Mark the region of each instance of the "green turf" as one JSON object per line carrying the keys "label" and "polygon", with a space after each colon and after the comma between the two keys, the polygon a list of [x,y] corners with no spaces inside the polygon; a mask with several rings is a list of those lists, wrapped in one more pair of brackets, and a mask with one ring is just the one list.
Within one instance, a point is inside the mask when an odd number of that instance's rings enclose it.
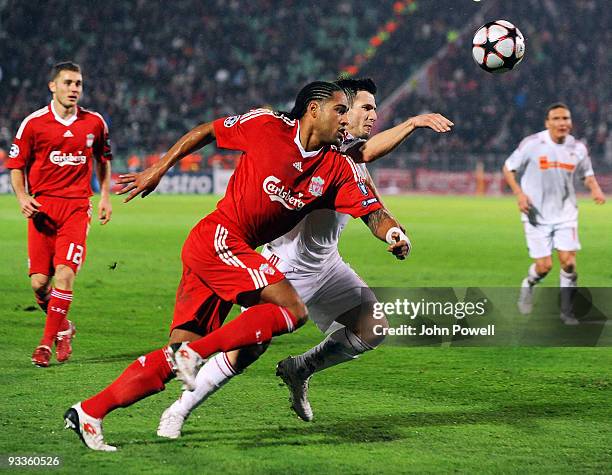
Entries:
{"label": "green turf", "polygon": [[[259,362],[203,405],[188,422],[179,441],[161,440],[154,435],[161,411],[179,394],[179,384],[171,381],[167,391],[127,409],[116,411],[105,420],[106,440],[121,447],[115,454],[94,453],[85,449],[72,432],[62,430],[62,414],[69,405],[102,389],[134,358],[165,343],[180,269],[180,247],[191,226],[214,206],[214,197],[154,196],[125,205],[116,200],[113,221],[105,227],[94,224],[90,233],[88,259],[78,278],[71,313],[79,329],[74,356],[68,364],[38,370],[28,360],[42,330],[41,312],[28,310],[33,301],[26,273],[25,224],[12,195],[0,197],[0,220],[2,232],[0,362],[2,372],[0,454],[51,454],[63,457],[63,471],[74,473],[448,473],[544,473],[609,472],[612,466],[611,403],[612,351],[608,348],[412,348],[385,345],[357,361],[321,373],[312,380],[311,397],[317,420],[309,425],[298,420],[289,411],[285,392],[274,376],[274,364],[287,354],[303,351],[321,339],[312,323],[295,334],[278,338]],[[529,264],[516,208],[512,198],[398,197],[386,199],[389,206],[407,227],[414,243],[414,253],[406,262],[396,262],[357,220],[343,234],[341,253],[372,286],[517,286]],[[580,237],[583,247],[578,260],[581,285],[612,287],[612,208],[582,201]],[[557,263],[545,285],[557,286]]]}

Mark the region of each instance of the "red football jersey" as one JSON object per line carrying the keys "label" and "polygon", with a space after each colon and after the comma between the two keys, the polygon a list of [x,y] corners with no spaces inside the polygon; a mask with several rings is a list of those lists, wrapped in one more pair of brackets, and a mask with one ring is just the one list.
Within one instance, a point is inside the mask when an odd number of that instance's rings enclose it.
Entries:
{"label": "red football jersey", "polygon": [[112,159],[107,125],[100,114],[78,107],[75,115],[65,120],[55,113],[53,103],[29,115],[21,124],[10,150],[6,168],[15,169],[25,169],[29,194],[55,196],[69,198],[80,198],[92,196],[91,181],[94,159],[105,160]]}
{"label": "red football jersey", "polygon": [[218,147],[242,151],[243,155],[229,182],[225,196],[218,204],[216,209],[210,216],[218,219],[253,247],[269,242],[290,230],[310,211],[320,208],[328,208],[357,217],[364,216],[382,207],[364,182],[363,177],[351,159],[329,146],[310,152],[304,150],[299,140],[299,122],[265,109],[257,109],[243,115],[219,119],[213,123]]}

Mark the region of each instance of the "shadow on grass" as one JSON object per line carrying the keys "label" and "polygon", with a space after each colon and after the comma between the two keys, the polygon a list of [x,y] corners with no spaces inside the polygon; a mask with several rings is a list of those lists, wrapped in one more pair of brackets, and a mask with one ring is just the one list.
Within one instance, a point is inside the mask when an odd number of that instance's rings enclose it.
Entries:
{"label": "shadow on grass", "polygon": [[[220,442],[226,444],[230,443],[241,449],[298,445],[328,445],[359,443],[388,442],[412,438],[408,430],[436,426],[460,426],[482,424],[502,424],[528,429],[537,427],[538,420],[567,417],[598,418],[602,416],[597,406],[582,406],[578,404],[562,403],[526,403],[528,404],[505,405],[494,408],[479,410],[460,409],[447,411],[402,413],[379,415],[341,420],[306,423],[298,427],[278,425],[258,428],[220,428],[216,426],[208,434],[205,427],[196,427],[188,422],[180,443],[189,444]],[[178,442],[165,439],[132,440],[125,445],[142,444],[164,444]]]}

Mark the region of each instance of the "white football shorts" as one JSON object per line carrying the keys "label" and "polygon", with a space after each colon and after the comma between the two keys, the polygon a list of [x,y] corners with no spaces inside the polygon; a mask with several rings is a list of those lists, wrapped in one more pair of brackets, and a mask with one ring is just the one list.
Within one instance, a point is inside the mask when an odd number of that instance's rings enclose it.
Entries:
{"label": "white football shorts", "polygon": [[524,222],[525,234],[530,257],[534,259],[546,257],[552,255],[552,250],[555,249],[561,251],[579,251],[581,247],[578,237],[577,222],[569,222],[551,225],[543,224],[534,225],[528,222]]}
{"label": "white football shorts", "polygon": [[310,318],[322,332],[326,332],[335,320],[344,313],[366,302],[377,302],[374,294],[352,268],[339,257],[323,267],[319,272],[305,272],[290,266],[271,253],[265,246],[262,255],[273,262],[292,284],[308,308]]}

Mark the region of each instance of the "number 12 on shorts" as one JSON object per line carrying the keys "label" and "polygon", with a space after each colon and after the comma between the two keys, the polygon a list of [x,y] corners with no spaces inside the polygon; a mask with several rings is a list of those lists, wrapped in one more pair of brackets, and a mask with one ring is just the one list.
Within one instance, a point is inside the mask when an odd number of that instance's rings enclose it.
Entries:
{"label": "number 12 on shorts", "polygon": [[83,246],[74,243],[70,243],[70,245],[66,257],[67,260],[70,261],[79,266],[81,265],[82,257],[84,249]]}

